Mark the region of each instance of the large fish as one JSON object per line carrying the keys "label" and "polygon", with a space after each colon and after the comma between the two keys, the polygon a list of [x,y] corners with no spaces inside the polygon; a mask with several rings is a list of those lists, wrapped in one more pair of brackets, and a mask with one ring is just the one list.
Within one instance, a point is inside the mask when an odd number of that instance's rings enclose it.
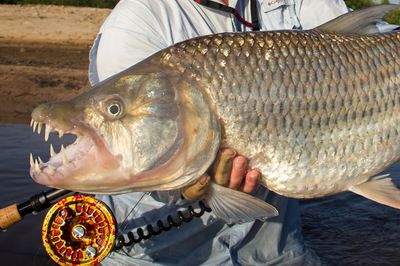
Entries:
{"label": "large fish", "polygon": [[[400,208],[400,193],[388,176],[377,174],[400,159],[400,32],[381,34],[374,33],[374,22],[396,6],[390,5],[350,13],[312,30],[239,33],[226,33],[196,38],[179,43],[155,54],[134,66],[110,78],[70,101],[40,105],[32,112],[34,130],[45,124],[45,139],[53,131],[76,134],[77,141],[58,154],[53,151],[49,162],[42,162],[31,158],[31,175],[36,182],[49,186],[84,192],[113,194],[134,191],[175,190],[195,182],[211,165],[220,147],[230,147],[249,158],[252,167],[260,169],[263,174],[262,183],[269,189],[285,196],[297,198],[312,198],[350,191],[395,208]],[[205,197],[217,215],[231,222],[270,217],[277,214],[274,207],[249,195],[213,184]]]}

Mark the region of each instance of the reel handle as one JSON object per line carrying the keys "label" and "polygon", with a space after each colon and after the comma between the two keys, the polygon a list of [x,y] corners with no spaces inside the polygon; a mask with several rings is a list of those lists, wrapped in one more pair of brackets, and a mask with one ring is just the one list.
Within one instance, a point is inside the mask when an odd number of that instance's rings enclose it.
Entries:
{"label": "reel handle", "polygon": [[18,222],[22,220],[23,218],[19,212],[18,209],[17,204],[13,204],[11,205],[10,205],[1,209],[0,210],[0,229],[3,230],[4,230]]}

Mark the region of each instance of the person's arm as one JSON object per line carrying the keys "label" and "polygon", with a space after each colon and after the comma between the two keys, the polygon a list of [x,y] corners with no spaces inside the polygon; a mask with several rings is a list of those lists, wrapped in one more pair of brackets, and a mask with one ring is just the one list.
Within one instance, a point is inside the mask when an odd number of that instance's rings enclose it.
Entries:
{"label": "person's arm", "polygon": [[121,1],[113,10],[102,26],[98,35],[92,47],[90,54],[89,77],[92,85],[109,77],[137,63],[158,51],[171,45],[166,42],[159,24],[163,22],[156,16],[155,11],[150,8],[149,1],[137,0],[135,1]]}
{"label": "person's arm", "polygon": [[301,25],[304,30],[308,29],[312,29],[339,16],[344,14],[348,12],[348,8],[343,0],[305,0],[301,1],[296,1],[300,3],[296,8],[297,14]]}

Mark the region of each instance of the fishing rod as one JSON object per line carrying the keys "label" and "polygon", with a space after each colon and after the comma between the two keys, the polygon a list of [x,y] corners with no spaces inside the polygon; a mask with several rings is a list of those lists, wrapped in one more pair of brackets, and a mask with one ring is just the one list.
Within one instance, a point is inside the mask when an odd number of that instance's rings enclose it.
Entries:
{"label": "fishing rod", "polygon": [[60,265],[95,265],[99,263],[113,250],[118,250],[124,247],[130,246],[167,231],[174,227],[180,227],[183,223],[187,223],[211,210],[203,201],[199,201],[197,211],[190,204],[185,211],[180,210],[174,215],[169,215],[164,219],[160,219],[154,224],[149,224],[144,227],[140,227],[124,235],[117,232],[117,223],[112,212],[105,203],[89,195],[81,195],[75,192],[61,189],[52,189],[32,196],[29,200],[0,209],[0,229],[5,229],[22,220],[26,214],[39,212],[51,206],[44,220],[42,228],[42,240],[46,251],[53,260]]}
{"label": "fishing rod", "polygon": [[74,194],[74,192],[66,190],[60,189],[50,189],[50,190],[42,192],[38,194],[34,195],[28,200],[21,203],[15,204],[10,205],[1,209],[0,210],[0,229],[4,230],[15,224],[22,220],[24,216],[31,213],[35,214],[51,206],[57,201],[63,197]]}

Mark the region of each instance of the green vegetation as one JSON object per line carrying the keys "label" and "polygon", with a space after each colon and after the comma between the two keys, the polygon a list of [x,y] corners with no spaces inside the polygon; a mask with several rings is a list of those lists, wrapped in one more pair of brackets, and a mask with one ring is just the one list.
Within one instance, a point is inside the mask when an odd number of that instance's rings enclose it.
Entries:
{"label": "green vegetation", "polygon": [[379,4],[389,4],[389,1],[387,0],[378,1],[368,0],[344,0],[347,6],[355,10],[358,9],[373,6]]}
{"label": "green vegetation", "polygon": [[113,8],[118,2],[118,0],[0,0],[0,4],[32,4],[51,5],[55,5],[76,6],[94,7],[103,8]]}
{"label": "green vegetation", "polygon": [[389,13],[384,17],[385,21],[387,21],[389,23],[397,25],[400,25],[400,9],[396,9],[398,10],[395,10]]}

